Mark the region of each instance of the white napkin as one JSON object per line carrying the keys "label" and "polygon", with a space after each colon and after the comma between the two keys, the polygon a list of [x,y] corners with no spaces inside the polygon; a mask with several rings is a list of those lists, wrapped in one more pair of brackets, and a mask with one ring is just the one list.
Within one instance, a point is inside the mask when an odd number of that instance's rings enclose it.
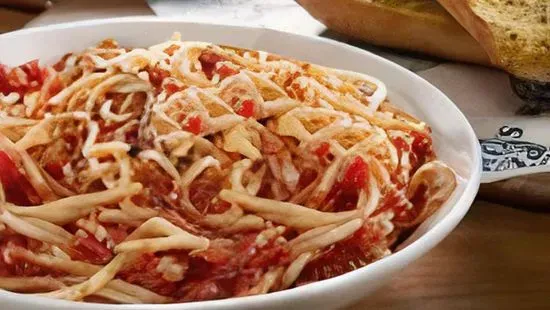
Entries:
{"label": "white napkin", "polygon": [[149,4],[156,14],[156,15],[166,17],[178,17],[186,21],[199,22],[206,22],[216,24],[224,24],[248,26],[262,27],[307,35],[319,35],[326,27],[313,18],[300,6],[293,0],[194,0],[189,1],[171,0],[148,0]]}

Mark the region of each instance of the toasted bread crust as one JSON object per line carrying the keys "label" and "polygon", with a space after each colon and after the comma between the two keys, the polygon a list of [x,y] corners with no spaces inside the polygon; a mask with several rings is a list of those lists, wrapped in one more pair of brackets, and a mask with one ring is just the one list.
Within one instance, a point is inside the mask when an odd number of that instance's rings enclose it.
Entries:
{"label": "toasted bread crust", "polygon": [[321,21],[329,28],[344,34],[379,45],[421,52],[436,56],[454,60],[483,64],[490,64],[490,60],[479,44],[434,0],[371,0],[340,0],[336,6],[333,1],[317,0],[297,0],[313,16]]}
{"label": "toasted bread crust", "polygon": [[550,3],[546,0],[512,0],[506,1],[484,0],[438,0],[484,48],[493,63],[520,78],[545,82],[550,81]]}

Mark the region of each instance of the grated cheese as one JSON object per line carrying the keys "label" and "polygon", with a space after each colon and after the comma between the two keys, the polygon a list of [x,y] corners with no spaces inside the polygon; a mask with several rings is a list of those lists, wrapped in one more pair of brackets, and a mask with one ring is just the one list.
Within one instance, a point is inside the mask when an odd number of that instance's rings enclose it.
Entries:
{"label": "grated cheese", "polygon": [[7,105],[12,105],[18,102],[20,98],[20,96],[18,93],[14,92],[9,93],[8,95],[4,95],[4,94],[0,92],[0,104]]}

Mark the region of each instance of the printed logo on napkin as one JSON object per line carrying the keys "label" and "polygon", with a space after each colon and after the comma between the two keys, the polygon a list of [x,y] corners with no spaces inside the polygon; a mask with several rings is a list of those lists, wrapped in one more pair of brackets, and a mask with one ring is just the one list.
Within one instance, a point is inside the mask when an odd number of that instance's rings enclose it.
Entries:
{"label": "printed logo on napkin", "polygon": [[550,119],[546,117],[533,118],[531,117],[511,117],[509,118],[477,118],[471,119],[472,123],[480,142],[482,155],[483,169],[483,182],[492,182],[516,176],[539,172],[545,172],[550,171],[550,137],[547,130]]}

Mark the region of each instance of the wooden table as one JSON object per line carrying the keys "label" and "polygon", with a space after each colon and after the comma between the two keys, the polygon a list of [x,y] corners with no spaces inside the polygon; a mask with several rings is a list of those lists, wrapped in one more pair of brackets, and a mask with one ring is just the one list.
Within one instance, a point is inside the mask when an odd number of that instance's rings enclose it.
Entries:
{"label": "wooden table", "polygon": [[[550,214],[528,212],[482,201],[476,201],[465,218],[453,232],[441,243],[424,257],[407,268],[389,284],[382,288],[378,293],[348,309],[350,310],[377,309],[420,309],[425,310],[438,309],[500,309],[550,309],[550,237]],[[33,22],[39,24],[53,21],[64,21],[75,19],[68,13],[75,13],[80,18],[93,12],[94,17],[106,17],[114,15],[142,14],[152,14],[142,0],[132,0],[88,1],[76,0],[81,6],[85,6],[88,14],[80,7],[78,11],[65,1],[56,11],[48,12]],[[15,23],[28,16],[24,16],[18,19],[14,17]]]}

